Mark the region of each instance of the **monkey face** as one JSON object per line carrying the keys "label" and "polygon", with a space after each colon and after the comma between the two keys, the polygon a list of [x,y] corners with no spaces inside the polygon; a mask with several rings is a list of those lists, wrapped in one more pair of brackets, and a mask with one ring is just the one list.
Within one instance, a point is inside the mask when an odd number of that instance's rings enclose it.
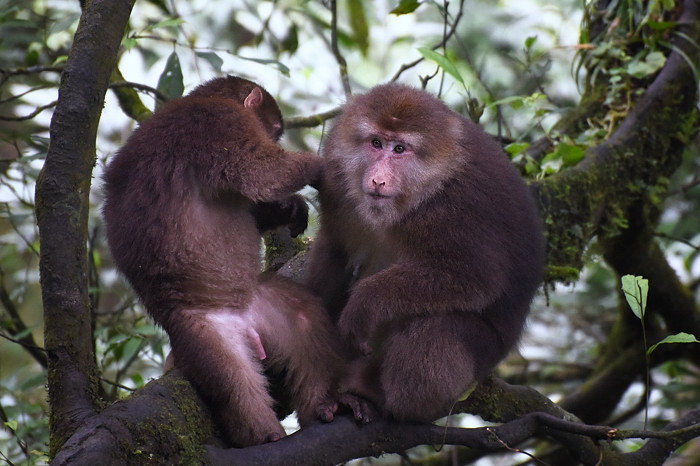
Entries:
{"label": "monkey face", "polygon": [[463,148],[463,120],[438,100],[423,92],[396,83],[376,87],[368,93],[351,98],[339,120],[331,131],[324,152],[332,171],[338,175],[337,180],[344,185],[355,209],[368,224],[377,228],[384,228],[397,223],[441,189],[464,164],[464,158],[469,156]]}
{"label": "monkey face", "polygon": [[417,207],[437,190],[450,175],[452,166],[455,162],[455,157],[436,157],[424,148],[426,138],[422,134],[410,131],[391,131],[379,126],[374,121],[363,120],[352,129],[345,128],[334,135],[325,155],[339,167],[348,187],[348,194],[361,217],[371,226],[381,229],[397,223],[408,213]]}

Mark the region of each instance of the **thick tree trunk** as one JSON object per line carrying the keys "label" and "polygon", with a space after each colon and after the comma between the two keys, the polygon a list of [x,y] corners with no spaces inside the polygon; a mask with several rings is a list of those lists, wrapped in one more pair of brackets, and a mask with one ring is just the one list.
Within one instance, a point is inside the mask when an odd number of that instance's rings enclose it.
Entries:
{"label": "thick tree trunk", "polygon": [[50,453],[55,454],[76,426],[96,411],[97,374],[92,345],[92,335],[88,294],[87,236],[88,202],[92,171],[96,159],[95,150],[97,129],[110,76],[116,62],[118,51],[134,0],[94,0],[89,3],[82,15],[62,77],[58,101],[50,126],[50,146],[44,166],[36,185],[36,212],[40,236],[40,271],[45,320],[45,348],[48,354],[48,383],[51,408],[50,419],[51,444]]}

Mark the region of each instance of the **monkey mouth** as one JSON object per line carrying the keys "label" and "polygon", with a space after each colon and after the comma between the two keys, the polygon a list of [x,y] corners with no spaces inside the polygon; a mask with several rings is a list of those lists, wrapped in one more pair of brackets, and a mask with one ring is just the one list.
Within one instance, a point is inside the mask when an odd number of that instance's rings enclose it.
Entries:
{"label": "monkey mouth", "polygon": [[383,208],[391,203],[394,197],[395,196],[387,195],[375,192],[367,193],[369,199],[369,203],[374,207],[379,208]]}

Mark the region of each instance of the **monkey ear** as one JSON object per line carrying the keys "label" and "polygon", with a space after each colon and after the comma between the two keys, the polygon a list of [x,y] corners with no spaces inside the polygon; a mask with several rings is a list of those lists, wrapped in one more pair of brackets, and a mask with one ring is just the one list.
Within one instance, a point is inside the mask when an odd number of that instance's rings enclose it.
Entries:
{"label": "monkey ear", "polygon": [[255,108],[262,104],[263,99],[263,95],[259,87],[255,86],[251,91],[244,101],[244,106],[247,108]]}

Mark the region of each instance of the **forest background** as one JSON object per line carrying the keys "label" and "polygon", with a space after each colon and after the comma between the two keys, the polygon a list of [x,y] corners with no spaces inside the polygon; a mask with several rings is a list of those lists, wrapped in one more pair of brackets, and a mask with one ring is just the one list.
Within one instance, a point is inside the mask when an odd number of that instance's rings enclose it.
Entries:
{"label": "forest background", "polygon": [[[81,459],[90,430],[111,422],[137,427],[115,440],[92,436],[99,454],[126,454],[125,460],[182,461],[205,458],[249,463],[259,451],[233,452],[209,446],[212,428],[193,392],[185,390],[176,375],[161,378],[168,337],[155,326],[111,263],[100,219],[102,169],[133,128],[165,100],[178,97],[207,79],[225,74],[241,75],[260,83],[278,99],[286,121],[285,147],[318,152],[334,115],[347,97],[389,80],[424,87],[495,136],[538,194],[548,234],[548,280],[534,304],[521,346],[463,403],[452,416],[447,423],[464,429],[426,430],[380,423],[364,431],[343,420],[308,432],[302,441],[283,442],[264,458],[324,464],[390,452],[433,464],[511,464],[535,456],[544,463],[658,464],[679,447],[672,461],[690,461],[700,453],[700,344],[700,291],[700,189],[697,106],[700,7],[697,1],[425,1],[305,1],[249,2],[105,1],[1,0],[0,5],[0,407],[0,459],[10,464],[45,463],[49,457]],[[124,419],[109,409],[153,396],[155,390],[176,401],[148,419],[128,410]],[[275,268],[305,244],[285,242],[283,233],[266,238],[265,266]],[[483,430],[484,420],[503,424],[503,431]],[[193,400],[198,408],[184,409],[182,399]],[[384,455],[380,461],[397,462],[401,456]],[[622,277],[629,276],[628,293],[622,291]],[[161,426],[181,418],[168,433]],[[319,225],[312,215],[309,238]],[[314,190],[304,191],[314,208]]]}

